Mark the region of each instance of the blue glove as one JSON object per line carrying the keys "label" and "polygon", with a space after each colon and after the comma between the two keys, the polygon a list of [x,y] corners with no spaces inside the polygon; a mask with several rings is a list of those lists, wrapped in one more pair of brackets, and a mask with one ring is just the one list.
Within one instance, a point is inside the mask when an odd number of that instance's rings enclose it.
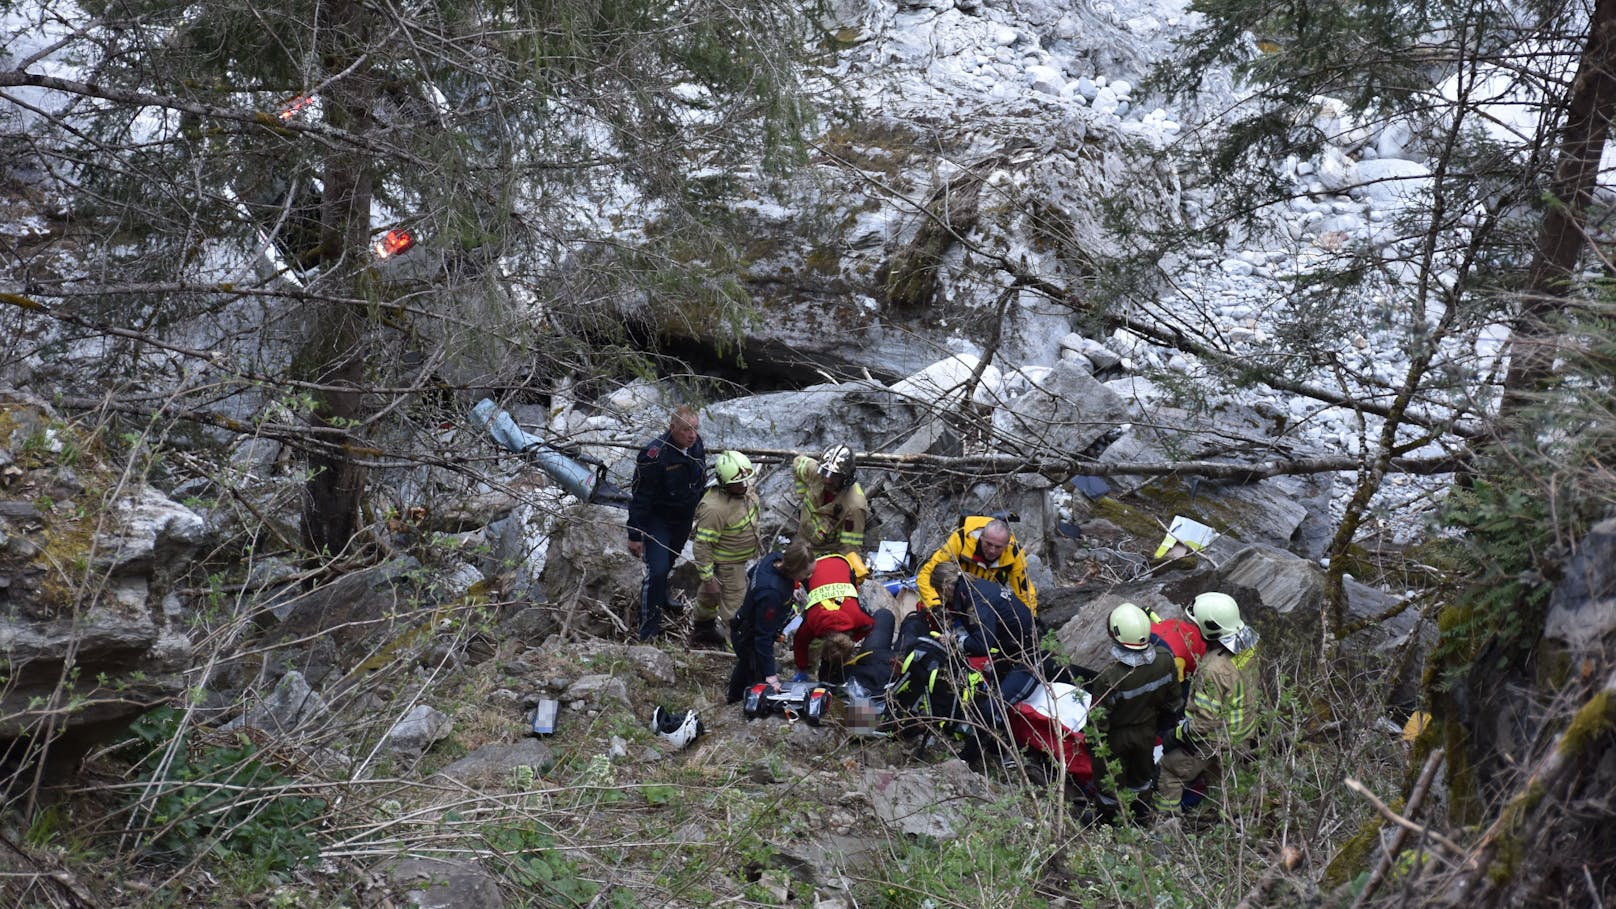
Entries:
{"label": "blue glove", "polygon": [[807,682],[810,676],[804,671],[800,670],[795,673],[792,679],[793,683]]}

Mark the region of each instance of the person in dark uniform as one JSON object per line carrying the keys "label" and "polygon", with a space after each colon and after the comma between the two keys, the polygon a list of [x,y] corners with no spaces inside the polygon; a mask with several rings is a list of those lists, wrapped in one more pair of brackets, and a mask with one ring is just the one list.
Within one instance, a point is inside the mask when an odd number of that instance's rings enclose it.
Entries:
{"label": "person in dark uniform", "polygon": [[638,636],[645,641],[663,634],[662,621],[664,611],[669,609],[668,577],[674,562],[690,536],[694,514],[706,486],[705,450],[699,434],[699,415],[689,406],[679,406],[672,414],[668,430],[645,446],[637,457],[627,524],[629,553],[645,561],[646,573],[642,589]]}

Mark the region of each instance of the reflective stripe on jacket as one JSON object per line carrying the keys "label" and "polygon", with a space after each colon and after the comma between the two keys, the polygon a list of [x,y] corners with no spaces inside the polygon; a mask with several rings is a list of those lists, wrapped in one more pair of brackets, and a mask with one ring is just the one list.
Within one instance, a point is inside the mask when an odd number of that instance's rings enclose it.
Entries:
{"label": "reflective stripe on jacket", "polygon": [[1209,644],[1208,651],[1195,676],[1183,728],[1197,739],[1213,742],[1217,746],[1242,743],[1255,732],[1262,707],[1262,693],[1257,656],[1258,646],[1254,645],[1234,656],[1219,644]]}
{"label": "reflective stripe on jacket", "polygon": [[703,580],[713,577],[715,563],[747,562],[754,558],[760,549],[760,506],[757,494],[750,488],[741,496],[732,495],[722,487],[715,487],[704,495],[697,507],[693,537],[693,559],[699,575]]}
{"label": "reflective stripe on jacket", "polygon": [[861,487],[856,482],[848,484],[835,496],[828,496],[824,480],[819,474],[819,462],[812,457],[798,456],[792,465],[795,490],[801,501],[798,534],[799,538],[806,540],[816,556],[845,552],[860,552],[864,545],[864,534],[868,513],[868,504]]}

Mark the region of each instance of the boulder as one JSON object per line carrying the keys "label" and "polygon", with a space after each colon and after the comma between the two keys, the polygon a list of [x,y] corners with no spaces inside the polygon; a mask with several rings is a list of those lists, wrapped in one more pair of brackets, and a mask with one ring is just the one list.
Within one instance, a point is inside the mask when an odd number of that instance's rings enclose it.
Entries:
{"label": "boulder", "polygon": [[412,557],[402,557],[381,565],[342,575],[334,581],[285,600],[286,619],[265,636],[272,643],[291,641],[309,642],[296,647],[275,648],[273,662],[265,669],[268,676],[293,669],[303,672],[311,685],[322,685],[333,671],[346,671],[346,661],[373,658],[377,644],[384,647],[428,619],[430,606],[419,603],[416,574],[421,564]]}
{"label": "boulder", "polygon": [[620,630],[608,624],[600,608],[591,608],[590,603],[603,604],[615,613],[632,614],[638,599],[643,575],[643,563],[628,552],[624,510],[600,505],[577,504],[565,509],[556,516],[540,582],[542,592],[551,600],[576,610],[572,618],[563,618],[563,624],[575,627],[593,627],[612,634]]}
{"label": "boulder", "polygon": [[388,871],[388,882],[397,893],[400,904],[423,909],[501,909],[507,904],[501,892],[499,879],[475,864],[436,858],[413,858],[400,861]]}
{"label": "boulder", "polygon": [[772,392],[715,403],[702,410],[702,432],[709,452],[714,454],[725,448],[783,448],[818,453],[834,441],[844,443],[861,452],[883,448],[896,430],[913,426],[927,401],[912,401],[897,387],[890,389],[867,382],[812,385],[797,391]]}
{"label": "boulder", "polygon": [[447,737],[452,731],[453,721],[445,714],[425,704],[418,704],[394,724],[383,738],[382,748],[387,751],[408,756],[416,756],[422,754],[438,741]]}
{"label": "boulder", "polygon": [[[27,734],[48,716],[55,739],[49,772],[70,769],[81,751],[120,731],[129,720],[184,690],[180,673],[189,666],[193,646],[184,632],[184,609],[172,588],[206,535],[202,518],[152,487],[137,486],[128,494],[101,499],[96,472],[85,468],[75,479],[58,468],[37,466],[32,455],[10,480],[0,538],[0,660],[9,668],[0,701],[0,743]],[[51,431],[63,445],[69,430],[50,430],[48,410],[5,404],[0,412],[15,428],[12,438],[32,425],[32,448],[49,447]],[[41,494],[58,500],[51,508],[35,507]]]}
{"label": "boulder", "polygon": [[1359,196],[1378,207],[1398,207],[1417,203],[1420,198],[1429,196],[1433,180],[1431,170],[1424,163],[1398,158],[1380,158],[1358,162],[1352,166],[1348,176],[1354,196]]}
{"label": "boulder", "polygon": [[306,725],[324,721],[328,715],[327,703],[311,688],[303,673],[293,670],[282,676],[268,694],[261,697],[252,696],[254,702],[244,714],[226,723],[223,728],[230,730],[248,727],[279,735],[291,733]]}
{"label": "boulder", "polygon": [[549,769],[554,762],[554,758],[548,746],[534,738],[526,738],[514,743],[493,743],[481,746],[466,756],[455,761],[440,771],[438,775],[469,785],[484,784],[509,788],[511,775],[519,768],[531,768],[535,774],[541,774]]}
{"label": "boulder", "polygon": [[1544,630],[1545,638],[1577,657],[1606,653],[1616,644],[1616,571],[1611,570],[1616,564],[1616,520],[1607,520],[1595,526],[1581,541],[1566,565],[1563,576],[1551,594]]}
{"label": "boulder", "polygon": [[1073,453],[1083,452],[1128,418],[1127,410],[1118,396],[1086,371],[1068,361],[1061,360],[1056,362],[1044,382],[995,411],[993,418],[997,447],[1003,451],[1030,455],[1039,449]]}
{"label": "boulder", "polygon": [[898,769],[867,769],[863,772],[861,790],[868,794],[877,817],[894,829],[905,833],[941,838],[952,837],[969,819],[968,811],[973,804],[981,808],[991,801],[992,794],[987,780],[972,770],[962,761],[956,759],[935,765]]}
{"label": "boulder", "polygon": [[[999,368],[990,364],[980,369],[980,375],[976,377],[981,359],[973,353],[959,353],[934,363],[893,384],[890,391],[919,408],[931,412],[954,410],[965,404],[964,395],[969,391],[970,403],[991,407],[1003,398],[1002,374]],[[971,381],[976,376],[974,387]]]}

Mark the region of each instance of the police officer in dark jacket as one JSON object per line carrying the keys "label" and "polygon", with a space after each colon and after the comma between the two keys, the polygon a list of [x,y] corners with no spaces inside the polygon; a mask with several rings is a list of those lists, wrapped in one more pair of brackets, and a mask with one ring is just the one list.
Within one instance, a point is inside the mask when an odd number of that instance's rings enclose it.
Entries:
{"label": "police officer in dark jacket", "polygon": [[737,703],[753,685],[763,682],[779,688],[779,679],[775,656],[775,643],[782,630],[795,612],[793,595],[798,582],[807,579],[813,572],[815,561],[806,539],[793,542],[784,552],[767,555],[752,570],[748,590],[744,600],[730,624],[730,642],[737,658],[726,692],[726,703]]}
{"label": "police officer in dark jacket", "polygon": [[706,486],[705,450],[699,434],[699,417],[693,409],[682,405],[673,412],[667,432],[650,442],[637,456],[627,527],[630,553],[645,560],[646,574],[642,589],[639,636],[642,641],[662,634],[662,615],[669,605],[667,580],[674,561],[689,539],[695,510]]}

